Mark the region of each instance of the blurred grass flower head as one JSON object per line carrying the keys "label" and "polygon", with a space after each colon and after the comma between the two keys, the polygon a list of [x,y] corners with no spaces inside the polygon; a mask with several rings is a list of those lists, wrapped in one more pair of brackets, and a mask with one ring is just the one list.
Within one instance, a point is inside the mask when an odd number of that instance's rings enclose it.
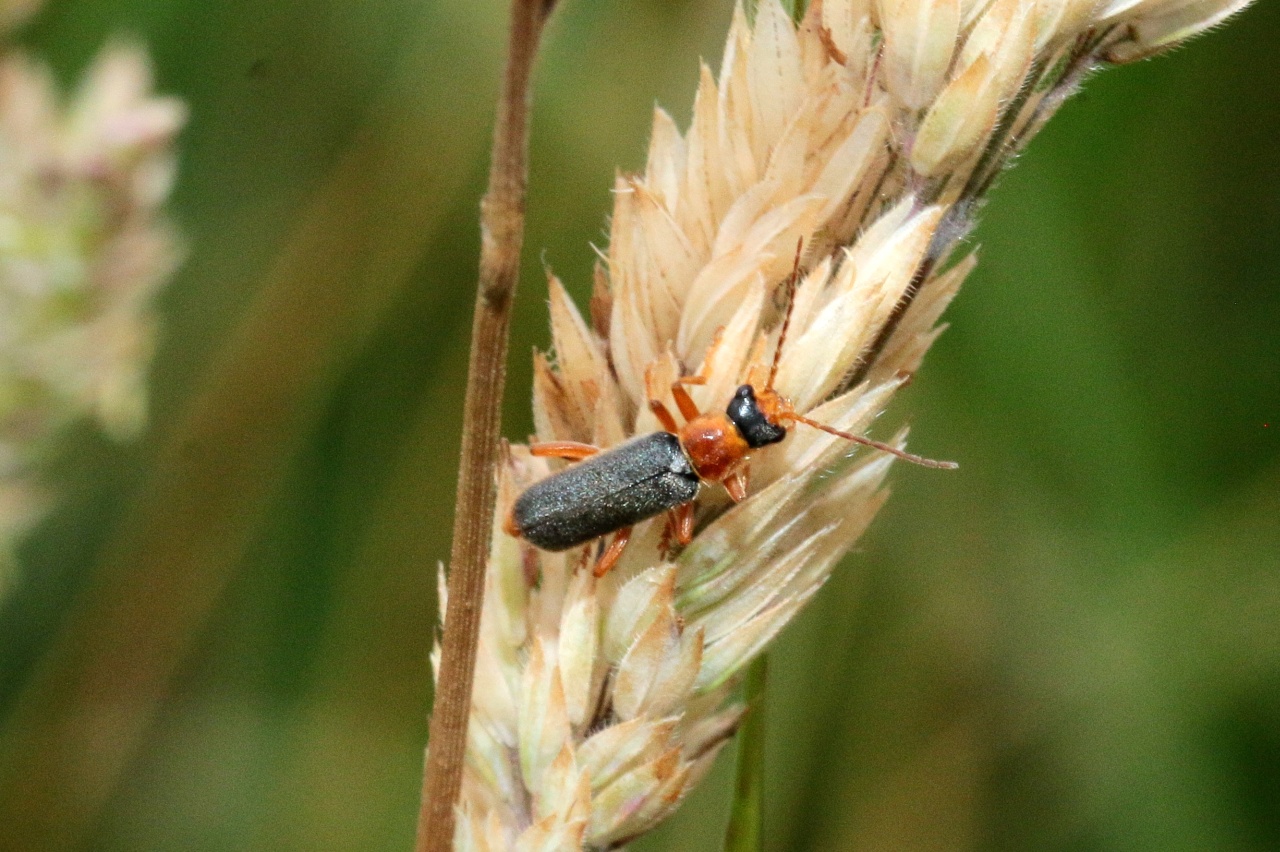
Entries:
{"label": "blurred grass flower head", "polygon": [[[139,46],[117,42],[104,49],[69,102],[64,104],[47,69],[16,49],[0,55],[0,548],[6,565],[16,538],[43,514],[48,492],[39,470],[65,426],[88,417],[112,438],[123,439],[138,433],[145,420],[146,378],[155,326],[150,300],[176,266],[180,254],[177,237],[159,211],[172,186],[174,171],[173,139],[185,120],[185,109],[177,99],[153,96],[149,63]],[[0,10],[0,24],[10,26],[34,11],[31,3],[6,3]]]}
{"label": "blurred grass flower head", "polygon": [[[609,246],[598,266],[588,323],[551,275],[550,307],[554,357],[536,355],[533,406],[538,441],[585,441],[604,448],[661,428],[647,402],[658,399],[675,411],[670,386],[695,371],[707,379],[691,392],[701,411],[720,411],[742,382],[764,386],[782,322],[783,290],[798,242],[805,247],[776,385],[799,413],[842,430],[862,434],[912,375],[941,329],[938,319],[977,259],[957,248],[997,173],[1096,66],[1148,56],[1221,20],[1245,4],[1178,0],[826,0],[812,3],[797,25],[775,0],[761,0],[753,18],[736,8],[718,76],[702,66],[690,127],[682,134],[666,112],[656,110],[645,172],[616,179]],[[661,518],[639,525],[617,568],[599,580],[587,569],[593,549],[547,554],[501,532],[502,519],[521,490],[558,466],[513,445],[503,470],[483,611],[457,847],[466,850],[617,848],[656,825],[706,772],[741,718],[733,690],[742,672],[822,585],[883,504],[890,457],[802,425],[750,458],[750,496],[733,506],[718,486],[704,486],[697,502],[697,534],[677,553]]]}

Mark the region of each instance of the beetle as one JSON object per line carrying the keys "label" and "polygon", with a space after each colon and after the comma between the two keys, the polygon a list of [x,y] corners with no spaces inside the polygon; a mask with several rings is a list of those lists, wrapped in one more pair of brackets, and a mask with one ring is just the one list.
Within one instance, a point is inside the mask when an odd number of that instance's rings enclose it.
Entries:
{"label": "beetle", "polygon": [[955,469],[956,463],[927,459],[874,440],[838,430],[800,415],[774,387],[793,302],[791,297],[799,271],[799,246],[794,270],[788,280],[787,307],[766,385],[759,392],[750,383],[739,386],[723,413],[702,413],[684,386],[706,382],[702,375],[681,377],[671,387],[672,396],[685,422],[681,427],[661,400],[648,401],[663,429],[605,450],[583,443],[568,441],[533,443],[529,449],[533,456],[558,458],[578,463],[532,484],[516,500],[503,525],[507,533],[548,551],[564,551],[616,532],[616,536],[597,561],[593,574],[600,578],[612,568],[626,547],[634,525],[668,511],[677,540],[684,546],[692,540],[694,500],[704,483],[721,483],[736,503],[746,498],[746,463],[751,452],[785,439],[788,423],[800,423],[930,468]]}

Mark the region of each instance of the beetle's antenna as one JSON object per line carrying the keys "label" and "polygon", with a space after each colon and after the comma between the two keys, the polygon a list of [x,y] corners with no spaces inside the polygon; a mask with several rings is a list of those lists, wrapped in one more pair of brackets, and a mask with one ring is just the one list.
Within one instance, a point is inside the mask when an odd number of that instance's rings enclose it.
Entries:
{"label": "beetle's antenna", "polygon": [[775,380],[779,367],[781,354],[786,337],[794,304],[794,295],[798,280],[803,244],[803,236],[797,242],[793,269],[787,280],[787,288],[785,296],[786,306],[783,322],[781,326],[779,337],[770,371],[766,389],[773,389]]}
{"label": "beetle's antenna", "polygon": [[871,439],[834,429],[834,428],[791,412],[786,415],[788,418],[844,439],[870,447],[893,455],[906,461],[929,468],[953,470],[960,466],[955,462],[934,460],[903,451],[888,444]]}

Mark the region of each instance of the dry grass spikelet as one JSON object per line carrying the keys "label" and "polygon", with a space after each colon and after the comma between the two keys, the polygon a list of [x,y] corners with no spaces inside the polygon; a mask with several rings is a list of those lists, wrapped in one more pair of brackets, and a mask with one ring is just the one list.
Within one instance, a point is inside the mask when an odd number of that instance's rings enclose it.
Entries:
{"label": "dry grass spikelet", "polygon": [[[799,241],[805,249],[776,385],[801,413],[842,430],[862,434],[917,368],[941,328],[937,321],[977,259],[957,248],[994,177],[1093,68],[1154,53],[1217,22],[1245,4],[1229,0],[815,0],[797,25],[775,0],[761,0],[753,20],[736,8],[718,76],[703,65],[687,132],[659,108],[644,174],[617,178],[608,250],[598,268],[589,324],[551,276],[550,303],[554,357],[536,356],[533,407],[538,440],[612,445],[661,428],[646,402],[657,398],[676,411],[669,388],[677,377],[700,371],[708,380],[690,391],[701,410],[720,410],[744,380],[761,386],[776,344],[785,282]],[[600,580],[584,569],[595,550],[546,553],[503,533],[500,522],[521,490],[560,466],[512,445],[503,466],[484,606],[457,843],[458,850],[615,849],[658,823],[706,772],[740,719],[733,697],[736,678],[822,585],[883,504],[891,455],[859,449],[832,435],[802,427],[750,458],[750,496],[733,506],[719,487],[704,486],[696,503],[697,535],[683,550],[668,547],[662,518],[639,525],[617,568]]]}

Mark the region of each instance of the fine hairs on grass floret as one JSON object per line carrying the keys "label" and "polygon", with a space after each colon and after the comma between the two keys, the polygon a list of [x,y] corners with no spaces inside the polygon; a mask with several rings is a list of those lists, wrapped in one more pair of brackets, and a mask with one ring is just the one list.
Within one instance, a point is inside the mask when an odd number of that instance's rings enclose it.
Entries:
{"label": "fine hairs on grass floret", "polygon": [[[802,417],[862,436],[918,367],[941,328],[939,318],[977,260],[959,245],[994,178],[1093,69],[1154,54],[1222,20],[1245,3],[1168,0],[814,0],[797,24],[775,0],[760,0],[753,16],[735,9],[718,75],[703,64],[687,130],[657,109],[645,172],[616,179],[608,247],[596,269],[589,323],[549,274],[552,354],[534,356],[533,407],[537,441],[579,441],[606,448],[662,428],[649,401],[679,410],[670,390],[676,379],[696,373],[706,380],[687,389],[700,411],[720,411],[742,383],[763,387],[777,350],[776,389]],[[719,486],[703,486],[695,504],[695,534],[687,547],[673,545],[663,517],[639,524],[614,570],[597,579],[590,569],[597,545],[551,554],[503,532],[503,521],[520,492],[563,466],[512,444],[504,455],[487,575],[456,845],[457,850],[616,849],[659,823],[707,771],[741,719],[734,689],[745,668],[820,588],[884,503],[891,456],[816,429],[801,428],[750,456],[748,497],[734,505]],[[803,247],[785,342],[778,342],[797,243]],[[900,449],[906,432],[888,438]]]}

